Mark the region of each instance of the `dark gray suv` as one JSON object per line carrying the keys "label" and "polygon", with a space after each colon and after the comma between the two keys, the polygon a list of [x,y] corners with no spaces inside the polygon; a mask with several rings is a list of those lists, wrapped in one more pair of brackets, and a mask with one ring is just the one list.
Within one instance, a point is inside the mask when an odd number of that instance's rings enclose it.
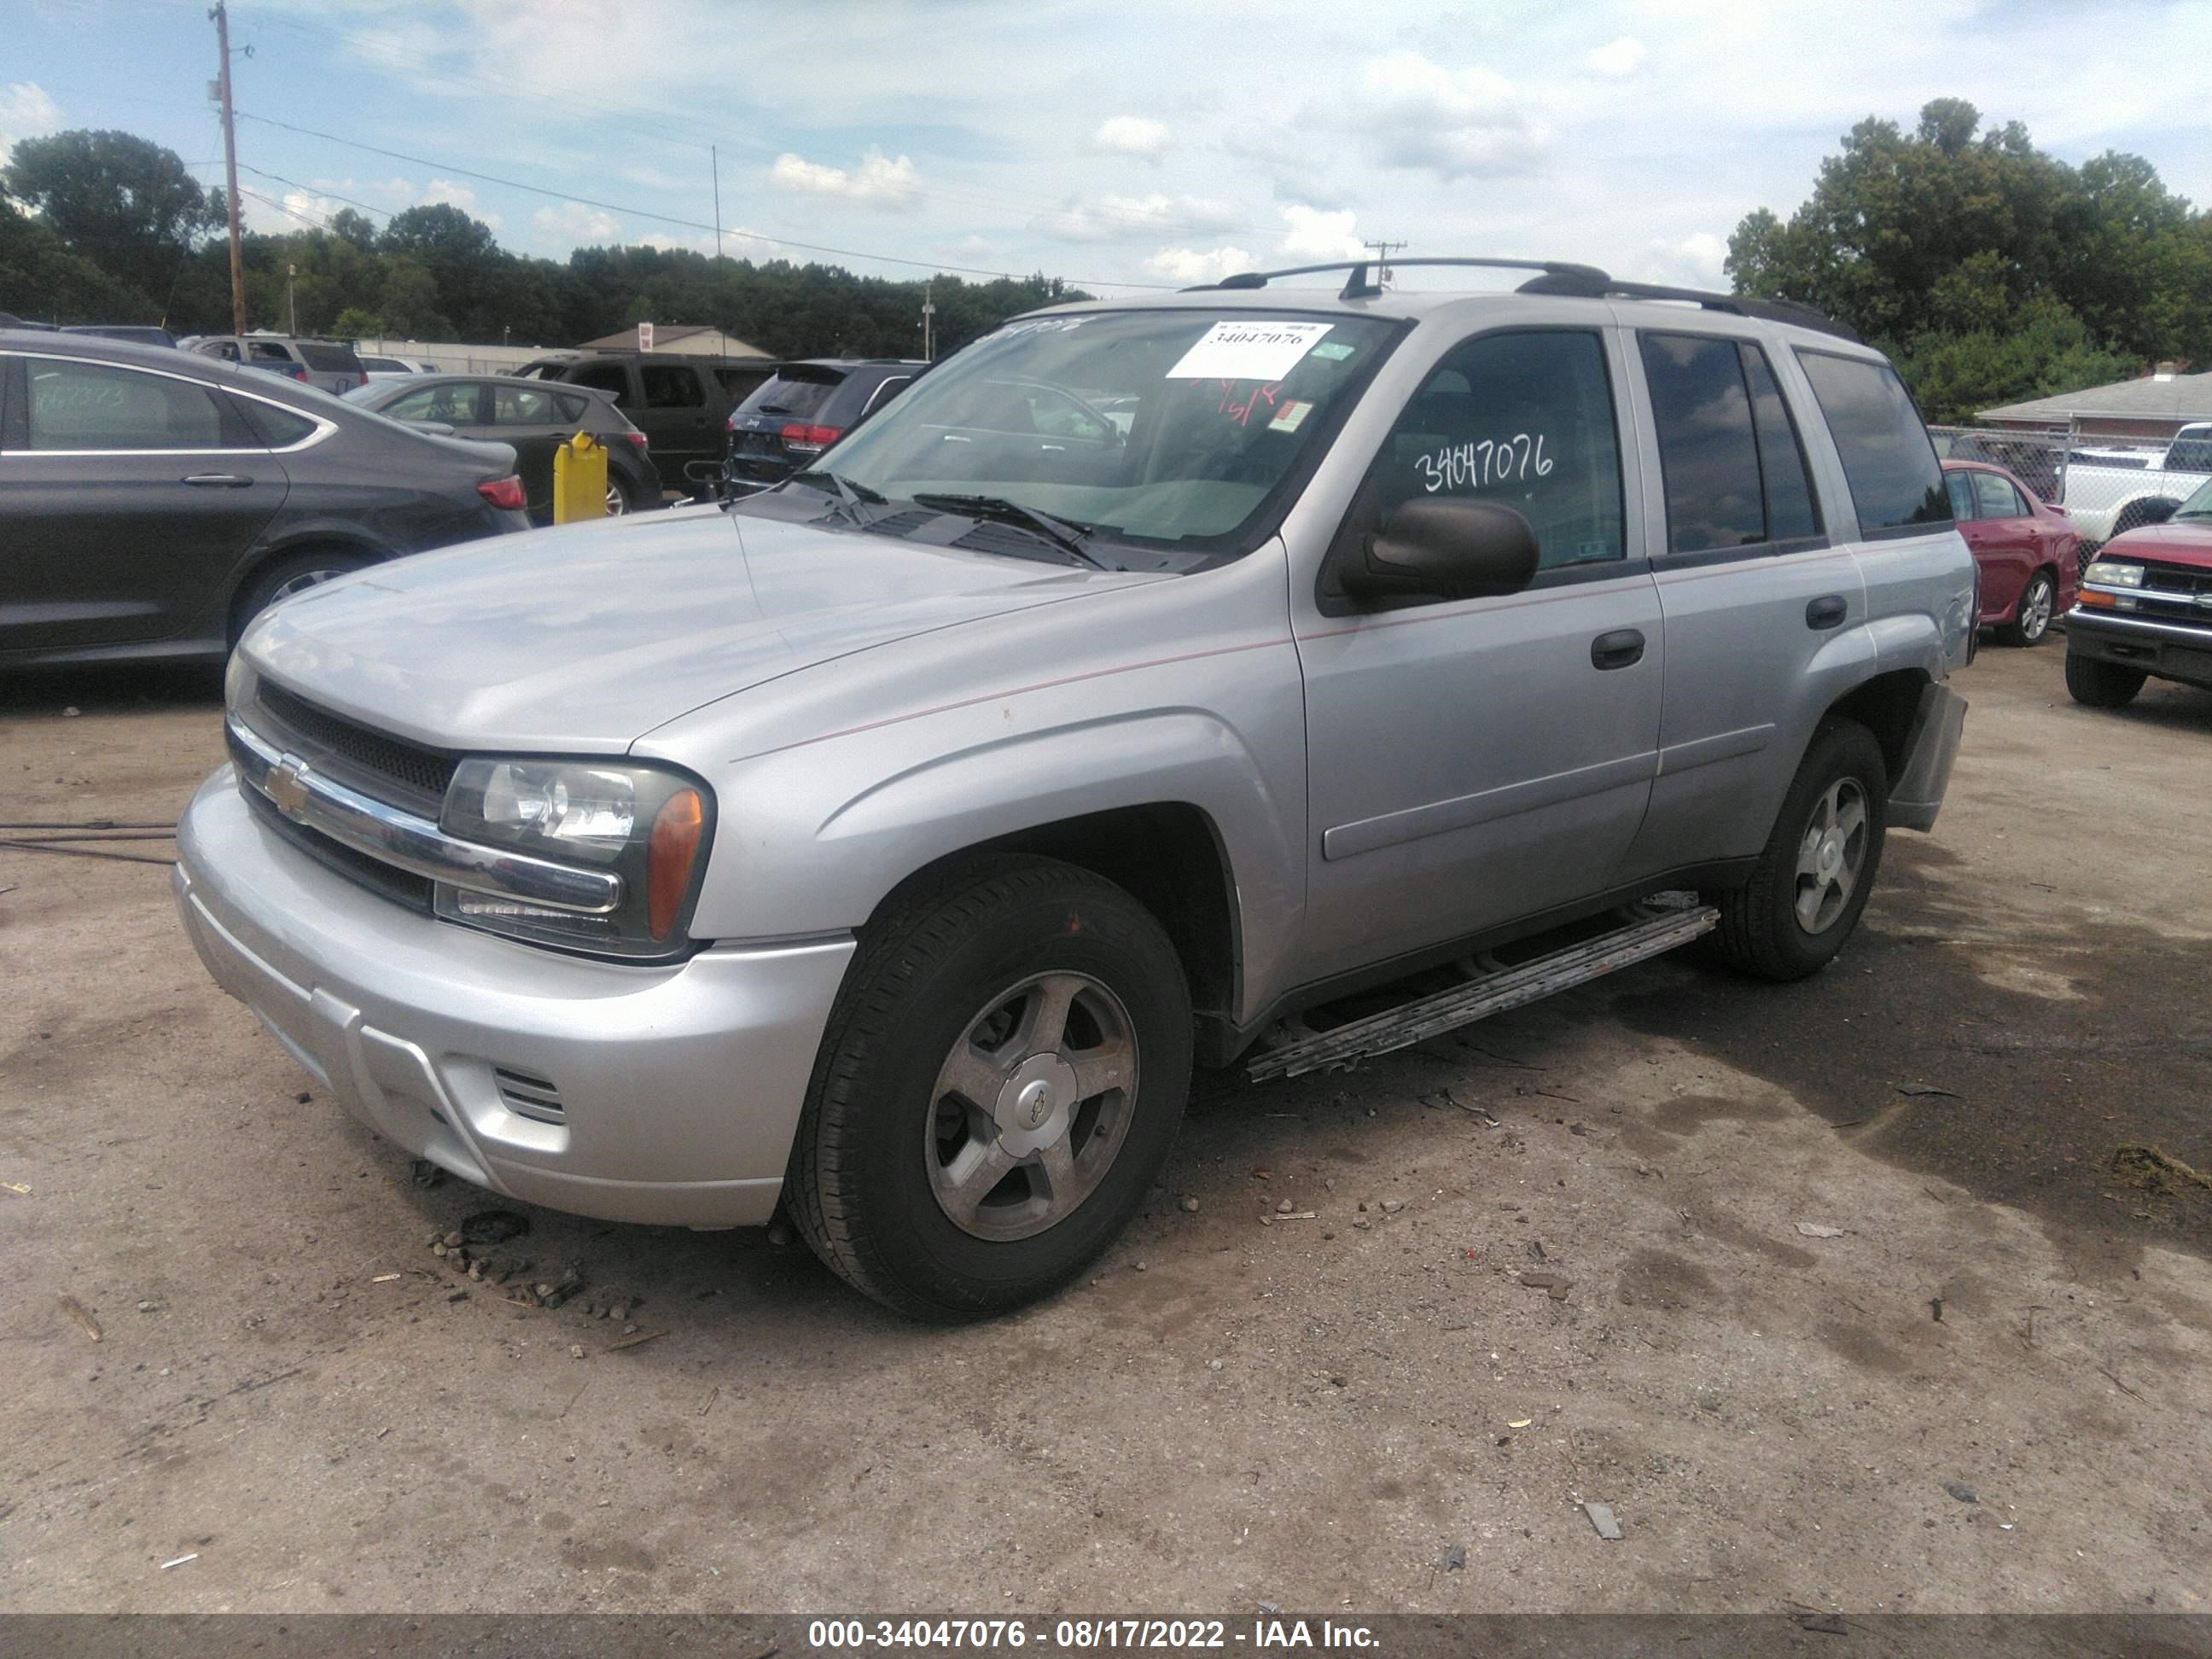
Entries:
{"label": "dark gray suv", "polygon": [[50,333],[0,331],[0,666],[115,658],[221,658],[254,614],[300,587],[397,556],[528,527],[511,447],[433,436],[296,384],[165,349]]}
{"label": "dark gray suv", "polygon": [[723,471],[726,494],[742,495],[769,487],[814,465],[822,452],[892,398],[928,365],[917,360],[821,359],[786,362],[727,417],[728,452]]}

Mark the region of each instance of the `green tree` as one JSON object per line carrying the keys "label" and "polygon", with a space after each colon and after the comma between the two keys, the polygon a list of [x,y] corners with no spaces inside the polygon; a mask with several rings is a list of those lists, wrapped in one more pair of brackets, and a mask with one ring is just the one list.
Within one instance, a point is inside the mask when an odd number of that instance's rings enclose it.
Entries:
{"label": "green tree", "polygon": [[1764,207],[1745,216],[1731,238],[1726,267],[1740,293],[1801,301],[1828,312],[1891,351],[1932,417],[1967,418],[1974,409],[2125,378],[2149,358],[2212,356],[2212,222],[2166,190],[2150,161],[2111,152],[2075,168],[2038,149],[2018,122],[1983,131],[1981,112],[1963,100],[1939,99],[1924,106],[1911,133],[1878,118],[1860,122],[1821,165],[1811,196],[1784,221]]}
{"label": "green tree", "polygon": [[173,150],[121,131],[79,130],[20,141],[15,145],[3,181],[7,194],[35,210],[67,252],[88,260],[115,281],[138,290],[140,311],[156,309],[174,284],[192,246],[210,225],[207,196]]}

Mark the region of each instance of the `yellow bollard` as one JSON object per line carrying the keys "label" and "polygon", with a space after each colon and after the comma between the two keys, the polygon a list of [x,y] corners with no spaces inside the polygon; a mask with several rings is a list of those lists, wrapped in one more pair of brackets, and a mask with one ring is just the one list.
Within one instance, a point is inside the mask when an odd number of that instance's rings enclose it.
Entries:
{"label": "yellow bollard", "polygon": [[608,482],[607,449],[581,431],[555,451],[553,488],[554,523],[560,525],[603,517],[605,514]]}

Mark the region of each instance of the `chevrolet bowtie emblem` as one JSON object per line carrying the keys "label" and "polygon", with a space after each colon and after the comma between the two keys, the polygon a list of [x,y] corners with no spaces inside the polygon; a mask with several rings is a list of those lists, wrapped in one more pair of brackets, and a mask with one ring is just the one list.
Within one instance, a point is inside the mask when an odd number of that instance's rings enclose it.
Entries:
{"label": "chevrolet bowtie emblem", "polygon": [[309,793],[305,779],[306,763],[287,756],[270,769],[264,781],[264,792],[283,813],[289,817],[296,817],[306,804]]}

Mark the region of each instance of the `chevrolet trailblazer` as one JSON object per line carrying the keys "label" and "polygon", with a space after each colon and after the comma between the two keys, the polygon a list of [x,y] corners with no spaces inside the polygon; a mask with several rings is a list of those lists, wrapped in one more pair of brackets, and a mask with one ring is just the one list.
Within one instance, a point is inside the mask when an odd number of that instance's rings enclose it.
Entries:
{"label": "chevrolet trailblazer", "polygon": [[[836,1273],[896,1310],[950,1318],[1018,1306],[1077,1275],[1134,1213],[1170,1150],[1194,1066],[1377,1051],[1711,929],[1717,951],[1753,976],[1789,980],[1821,969],[1852,933],[1893,829],[1933,826],[1964,719],[1947,677],[1972,651],[1976,582],[1925,428],[1891,365],[1839,326],[1791,306],[1620,283],[1589,266],[1480,260],[1525,278],[1512,292],[1385,292],[1361,265],[1316,289],[1283,271],[1140,301],[1072,305],[1019,318],[958,352],[788,482],[728,507],[513,538],[330,581],[276,607],[245,635],[228,673],[228,765],[204,785],[182,822],[176,896],[206,965],[352,1114],[404,1149],[501,1194],[596,1217],[708,1229],[767,1223],[780,1205]],[[1419,974],[1445,985],[1397,1015],[1326,1026],[1331,1000]],[[1495,975],[1472,964],[1573,922],[1582,943]],[[1072,405],[1113,412],[1089,424],[1040,416]],[[1611,914],[1634,951],[1590,940]]]}

